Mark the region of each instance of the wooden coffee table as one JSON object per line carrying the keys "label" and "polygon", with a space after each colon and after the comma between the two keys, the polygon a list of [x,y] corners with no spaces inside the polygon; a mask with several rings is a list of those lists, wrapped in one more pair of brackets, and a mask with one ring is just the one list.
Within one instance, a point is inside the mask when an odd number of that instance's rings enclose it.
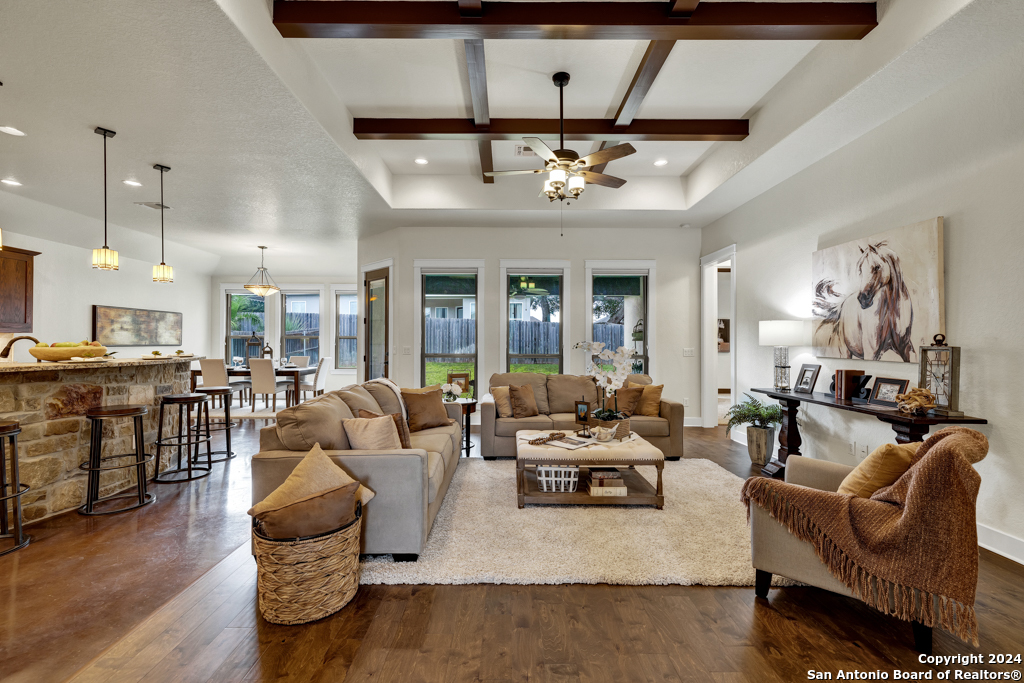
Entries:
{"label": "wooden coffee table", "polygon": [[[638,436],[627,442],[613,442],[573,450],[547,445],[529,445],[528,440],[550,433],[554,430],[538,431],[517,431],[517,482],[518,507],[522,508],[527,504],[552,505],[652,505],[661,510],[664,504],[663,483],[664,454],[658,449]],[[575,492],[569,493],[543,492],[539,490],[535,469],[536,465],[574,465],[580,467],[580,481]],[[627,496],[604,497],[590,496],[586,489],[585,478],[589,466],[629,468],[620,471],[627,490]],[[635,466],[654,466],[657,470],[657,484],[656,488],[635,470]]]}

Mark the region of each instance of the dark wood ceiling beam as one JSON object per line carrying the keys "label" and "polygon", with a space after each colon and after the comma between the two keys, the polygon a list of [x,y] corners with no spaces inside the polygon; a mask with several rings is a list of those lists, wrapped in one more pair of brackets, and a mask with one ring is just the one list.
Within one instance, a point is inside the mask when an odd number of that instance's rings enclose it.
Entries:
{"label": "dark wood ceiling beam", "polygon": [[274,23],[284,38],[485,39],[613,39],[642,40],[860,40],[877,25],[876,2],[835,3],[821,2],[699,2],[689,16],[672,16],[673,2],[481,2],[481,17],[462,16],[459,2],[432,0],[399,0],[384,2],[374,0],[274,0]]}
{"label": "dark wood ceiling beam", "polygon": [[659,40],[650,42],[638,68],[615,115],[615,127],[626,127],[632,122],[644,99],[649,92],[657,76],[668,57],[676,41],[672,40]]}
{"label": "dark wood ceiling beam", "polygon": [[[486,65],[483,40],[477,39],[466,39],[464,45],[474,123],[478,130],[485,130],[490,126],[490,121],[486,73]],[[478,147],[482,174],[493,171],[493,158],[490,140],[480,140]],[[494,177],[482,175],[483,183],[494,184]]]}
{"label": "dark wood ceiling beam", "polygon": [[[355,138],[366,140],[517,140],[530,135],[547,140],[558,140],[559,119],[491,119],[487,130],[477,127],[472,119],[389,119],[355,118],[353,128]],[[565,136],[566,140],[601,141],[735,141],[746,139],[749,131],[749,121],[741,119],[699,119],[677,120],[637,119],[623,130],[617,129],[613,119],[565,119]]]}
{"label": "dark wood ceiling beam", "polygon": [[689,17],[696,9],[700,1],[701,0],[670,0],[671,7],[669,12],[671,17]]}
{"label": "dark wood ceiling beam", "polygon": [[478,17],[482,16],[482,4],[481,0],[458,0],[459,14],[464,17]]}

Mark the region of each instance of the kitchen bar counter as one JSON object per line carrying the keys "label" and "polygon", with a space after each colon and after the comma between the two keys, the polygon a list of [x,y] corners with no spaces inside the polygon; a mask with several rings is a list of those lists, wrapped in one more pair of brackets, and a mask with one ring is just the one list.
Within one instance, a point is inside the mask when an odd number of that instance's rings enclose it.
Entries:
{"label": "kitchen bar counter", "polygon": [[[90,440],[89,422],[84,416],[88,408],[104,405],[140,404],[149,406],[150,412],[144,419],[147,453],[153,453],[152,444],[156,437],[160,396],[190,391],[190,363],[201,357],[154,359],[128,358],[100,363],[0,362],[0,420],[14,420],[21,424],[18,453],[21,481],[32,488],[22,499],[26,521],[38,520],[82,505],[86,475],[77,466],[87,460]],[[133,451],[131,419],[106,420],[103,448],[103,456]],[[104,473],[101,480],[101,496],[133,486],[134,469],[128,468]],[[168,411],[164,430],[177,429],[176,411]]]}

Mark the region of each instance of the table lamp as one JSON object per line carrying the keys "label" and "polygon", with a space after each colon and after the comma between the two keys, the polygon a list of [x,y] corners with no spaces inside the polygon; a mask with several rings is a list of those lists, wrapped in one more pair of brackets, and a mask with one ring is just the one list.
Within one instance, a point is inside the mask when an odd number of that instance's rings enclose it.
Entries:
{"label": "table lamp", "polygon": [[810,323],[806,321],[794,320],[759,321],[759,346],[774,346],[774,388],[778,391],[790,391],[790,368],[788,354],[788,346],[808,346],[811,341]]}

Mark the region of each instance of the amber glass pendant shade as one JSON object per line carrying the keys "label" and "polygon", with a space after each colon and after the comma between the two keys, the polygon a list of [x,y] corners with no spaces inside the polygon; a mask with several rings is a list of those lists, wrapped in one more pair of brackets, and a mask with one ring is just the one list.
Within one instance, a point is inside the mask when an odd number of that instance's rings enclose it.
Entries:
{"label": "amber glass pendant shade", "polygon": [[95,269],[110,271],[114,271],[118,270],[118,252],[110,249],[106,246],[105,247],[93,249],[92,266]]}

